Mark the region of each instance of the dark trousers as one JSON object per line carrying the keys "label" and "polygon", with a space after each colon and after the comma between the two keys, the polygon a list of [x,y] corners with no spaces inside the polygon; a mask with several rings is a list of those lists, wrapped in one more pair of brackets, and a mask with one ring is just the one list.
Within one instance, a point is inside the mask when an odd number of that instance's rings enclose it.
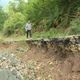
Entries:
{"label": "dark trousers", "polygon": [[27,38],[30,37],[31,39],[32,35],[31,30],[27,30],[26,32],[27,34]]}

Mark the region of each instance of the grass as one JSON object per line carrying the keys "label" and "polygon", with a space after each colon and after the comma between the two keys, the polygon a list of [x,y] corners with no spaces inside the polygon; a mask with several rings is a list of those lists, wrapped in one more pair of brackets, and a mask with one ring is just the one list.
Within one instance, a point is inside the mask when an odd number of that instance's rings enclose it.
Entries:
{"label": "grass", "polygon": [[69,35],[69,34],[60,30],[56,30],[56,29],[53,30],[54,29],[50,30],[46,32],[44,32],[46,31],[42,32],[38,33],[40,32],[35,32],[33,35],[33,37],[34,39],[39,38],[50,38],[63,37]]}
{"label": "grass", "polygon": [[[32,33],[33,35],[32,34],[32,39],[42,39],[51,38],[64,37],[70,35],[64,31],[56,29],[52,29],[48,31],[38,32]],[[28,39],[26,37],[26,35],[19,35],[17,36],[14,34],[8,37],[6,37],[1,34],[0,35],[0,41],[20,41]]]}

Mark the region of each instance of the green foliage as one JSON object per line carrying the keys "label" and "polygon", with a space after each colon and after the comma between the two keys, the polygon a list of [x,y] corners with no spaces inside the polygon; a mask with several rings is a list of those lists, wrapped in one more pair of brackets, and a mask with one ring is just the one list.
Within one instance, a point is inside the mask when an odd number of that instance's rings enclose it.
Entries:
{"label": "green foliage", "polygon": [[70,34],[80,34],[80,17],[75,19],[71,22]]}
{"label": "green foliage", "polygon": [[[39,26],[40,22],[44,20],[46,20],[44,22],[41,26],[45,25],[44,24],[47,25],[46,28],[48,27],[52,27],[51,26],[50,24],[51,24],[52,21],[53,23],[54,19],[56,19],[58,16],[59,15],[58,10],[56,3],[56,0],[45,0],[47,1],[43,0],[37,0],[34,2],[32,2],[28,5],[31,6],[27,13],[28,14],[28,18],[38,26]],[[49,22],[50,20],[51,22],[50,23]],[[31,5],[32,3],[32,7]],[[47,22],[46,23],[46,21],[47,21]]]}
{"label": "green foliage", "polygon": [[68,36],[68,32],[67,34],[66,31],[62,31],[62,29],[57,29],[54,28],[50,29],[50,30],[46,32],[47,31],[39,32],[35,32],[33,35],[33,39],[42,38],[52,38],[63,37]]}
{"label": "green foliage", "polygon": [[[57,35],[58,29],[66,29],[70,27],[71,25],[70,32],[71,30],[70,34],[76,34],[80,32],[79,30],[80,30],[78,26],[77,28],[77,22],[80,20],[75,19],[74,21],[74,17],[75,18],[77,14],[80,14],[80,0],[28,0],[28,2],[25,2],[25,0],[14,0],[10,2],[8,6],[7,14],[8,14],[7,16],[7,20],[5,19],[4,14],[5,14],[1,8],[0,11],[0,18],[3,18],[0,21],[0,27],[3,26],[4,23],[4,30],[3,28],[4,34],[5,34],[9,35],[15,33],[16,33],[16,29],[18,29],[20,33],[23,33],[24,31],[24,27],[26,22],[29,20],[32,22],[33,26],[33,30],[34,30],[33,32],[37,31],[39,32],[44,31],[44,32],[49,30],[53,28],[53,31],[52,32],[56,32]],[[55,27],[57,31],[54,30]],[[4,22],[5,20],[5,24]],[[52,34],[54,33],[50,33]]]}
{"label": "green foliage", "polygon": [[[75,0],[77,1],[73,0],[30,0],[29,2],[24,4],[25,3],[22,4],[21,2],[22,6],[23,4],[26,6],[21,7],[19,4],[20,8],[21,10],[22,8],[21,12],[24,12],[22,13],[27,14],[27,19],[32,20],[30,21],[34,22],[35,26],[37,26],[37,29],[41,21],[45,20],[45,23],[46,27],[45,28],[49,29],[53,27],[55,27],[55,22],[56,24],[57,22],[56,27],[59,26],[65,28],[65,27],[69,27],[70,23],[70,22],[72,18],[71,18],[76,11],[78,7],[80,7],[79,3],[80,5],[80,0]],[[43,23],[41,26],[42,26],[45,24]]]}
{"label": "green foliage", "polygon": [[15,13],[13,11],[12,15],[10,15],[8,19],[5,21],[4,26],[4,31],[3,29],[4,33],[4,34],[9,35],[13,34],[14,32],[15,34],[16,29],[19,29],[20,32],[21,28],[23,31],[23,26],[25,22],[25,18],[24,15],[23,15],[20,13],[19,12]]}
{"label": "green foliage", "polygon": [[0,8],[0,30],[4,29],[3,28],[4,21],[6,20],[7,14],[3,11],[1,7]]}

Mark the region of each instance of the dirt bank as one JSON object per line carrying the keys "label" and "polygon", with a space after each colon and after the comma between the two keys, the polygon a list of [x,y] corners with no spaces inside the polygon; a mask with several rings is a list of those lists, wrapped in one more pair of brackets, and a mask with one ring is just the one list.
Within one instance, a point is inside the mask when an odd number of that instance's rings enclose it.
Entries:
{"label": "dirt bank", "polygon": [[[74,41],[74,39],[68,39],[70,38],[66,39],[51,39],[51,40],[46,42],[42,40],[37,42],[31,41],[27,42],[23,41],[25,42],[17,42],[5,43],[1,43],[0,46],[0,51],[3,52],[8,51],[10,54],[10,52],[15,54],[20,60],[28,65],[28,71],[27,69],[28,74],[26,76],[26,80],[80,80],[80,46],[78,38],[77,37]],[[65,42],[66,41],[68,42]],[[78,42],[75,42],[76,41]]]}

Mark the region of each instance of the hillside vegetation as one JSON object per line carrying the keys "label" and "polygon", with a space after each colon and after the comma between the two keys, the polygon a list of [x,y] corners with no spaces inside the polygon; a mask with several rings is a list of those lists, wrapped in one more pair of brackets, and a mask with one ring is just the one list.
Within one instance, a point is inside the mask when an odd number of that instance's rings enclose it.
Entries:
{"label": "hillside vegetation", "polygon": [[5,10],[1,8],[0,9],[0,29],[2,33],[3,31],[3,35],[9,36],[13,34],[24,35],[25,32],[24,27],[27,21],[30,20],[32,22],[33,26],[33,31],[34,35],[36,35],[38,37],[42,36],[53,37],[52,35],[55,35],[62,34],[59,36],[63,35],[67,35],[80,34],[80,0],[28,0],[28,2],[25,0],[13,0],[12,2],[11,0]]}

